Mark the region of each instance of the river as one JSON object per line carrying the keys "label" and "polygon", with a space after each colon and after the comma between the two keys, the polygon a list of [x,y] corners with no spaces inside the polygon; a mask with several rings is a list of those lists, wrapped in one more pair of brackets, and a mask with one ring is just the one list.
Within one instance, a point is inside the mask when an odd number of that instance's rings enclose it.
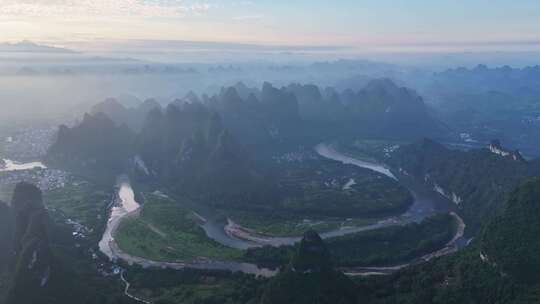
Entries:
{"label": "river", "polygon": [[[134,193],[127,176],[120,176],[117,185],[118,190],[107,226],[99,245],[100,251],[112,260],[122,259],[129,264],[137,264],[144,267],[152,267],[176,269],[192,268],[201,269],[211,269],[237,271],[268,277],[275,275],[276,271],[259,267],[255,264],[235,262],[214,261],[202,258],[194,261],[176,262],[170,262],[154,261],[139,257],[132,256],[124,252],[119,248],[114,240],[114,235],[122,220],[131,216],[137,216],[141,206],[135,200]],[[342,228],[320,234],[322,238],[330,238],[369,230],[421,221],[425,218],[438,213],[451,211],[451,204],[447,200],[404,179],[396,177],[385,165],[358,160],[343,154],[327,144],[320,144],[315,149],[320,156],[347,164],[351,164],[378,172],[399,181],[410,190],[414,198],[414,202],[406,212],[398,216],[389,217],[375,224],[366,226]],[[243,250],[248,248],[266,245],[275,246],[295,244],[301,237],[269,237],[257,235],[249,230],[238,225],[230,220],[225,226],[221,223],[197,214],[204,222],[201,226],[205,231],[208,237],[226,246]],[[420,258],[425,260],[429,257],[448,253],[463,233],[462,228],[445,248]],[[381,267],[377,268],[363,268],[349,271],[356,273],[368,273],[386,270],[392,270],[396,267]],[[464,229],[464,224],[458,215],[454,213],[460,224]],[[397,266],[403,267],[409,264]]]}
{"label": "river", "polygon": [[104,233],[99,243],[99,250],[112,261],[118,260],[122,260],[131,265],[136,264],[146,268],[148,267],[178,269],[190,268],[201,269],[228,270],[235,272],[238,271],[268,277],[275,275],[277,271],[264,268],[261,268],[254,264],[246,263],[222,261],[216,261],[205,259],[200,259],[192,261],[178,262],[170,262],[154,261],[140,257],[133,256],[126,253],[120,249],[115,241],[114,236],[118,228],[123,220],[132,216],[138,216],[140,205],[135,199],[134,192],[127,176],[123,175],[118,178],[117,185],[117,195],[111,204],[113,204],[108,222]]}
{"label": "river", "polygon": [[114,234],[118,228],[122,220],[130,215],[135,215],[140,208],[140,204],[135,201],[134,192],[130,184],[127,176],[123,175],[117,178],[117,186],[118,190],[115,198],[112,203],[113,204],[108,222],[104,233],[99,243],[99,247],[100,251],[112,260],[117,257],[114,251],[115,244],[114,241]]}
{"label": "river", "polygon": [[[343,227],[332,231],[324,232],[320,234],[323,239],[335,237],[397,225],[404,225],[413,222],[419,222],[426,218],[438,213],[447,213],[452,211],[452,204],[440,196],[409,180],[404,177],[399,179],[385,166],[381,164],[356,159],[340,152],[328,144],[320,144],[315,147],[315,151],[322,157],[340,162],[346,164],[350,164],[377,172],[398,181],[410,191],[414,199],[413,203],[406,212],[400,215],[386,218],[374,224],[370,225],[355,227]],[[207,221],[203,227],[206,232],[207,236],[224,245],[238,249],[243,249],[268,245],[273,246],[290,245],[300,241],[301,237],[272,237],[260,235],[246,228],[241,226],[229,219],[224,228],[222,223],[211,220]]]}
{"label": "river", "polygon": [[37,168],[45,169],[47,167],[41,162],[35,162],[21,163],[11,160],[7,159],[3,159],[4,163],[4,165],[0,165],[0,172],[17,171],[28,170],[32,169]]}

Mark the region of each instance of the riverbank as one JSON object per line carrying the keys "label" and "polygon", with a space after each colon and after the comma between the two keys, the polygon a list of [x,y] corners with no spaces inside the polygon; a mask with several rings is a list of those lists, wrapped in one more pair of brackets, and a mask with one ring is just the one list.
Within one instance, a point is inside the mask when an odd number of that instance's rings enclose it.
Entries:
{"label": "riverbank", "polygon": [[[135,200],[129,181],[124,180],[119,183],[118,195],[105,232],[100,244],[100,250],[112,260],[121,260],[131,265],[139,265],[145,268],[165,268],[178,270],[187,268],[237,271],[267,277],[275,275],[278,271],[260,267],[254,264],[248,263],[225,261],[219,261],[203,258],[199,258],[188,261],[182,261],[178,260],[173,262],[157,261],[131,255],[124,252],[119,248],[114,236],[121,222],[126,219],[139,216],[140,206]],[[229,219],[226,225],[208,219],[197,213],[196,216],[208,237],[225,246],[244,249],[253,247],[291,245],[299,241],[301,237],[263,237]],[[345,227],[320,234],[324,238],[330,238],[370,230],[416,222],[442,211],[437,209],[433,198],[421,191],[412,191],[415,201],[408,211],[401,215],[387,218],[372,225],[357,227]],[[365,275],[386,274],[422,261],[428,261],[436,257],[454,252],[458,249],[456,244],[463,236],[465,225],[462,220],[455,212],[450,213],[458,223],[455,236],[447,243],[445,247],[416,259],[409,263],[401,265],[388,267],[349,267],[341,270],[350,275]],[[358,161],[342,154],[329,146],[320,144],[315,149],[321,156],[345,163],[352,164],[373,170],[392,178],[399,180],[390,170],[382,165],[363,161]]]}
{"label": "riverbank", "polygon": [[266,277],[270,277],[276,274],[278,271],[258,267],[256,264],[245,263],[224,261],[218,261],[202,258],[190,261],[177,261],[171,262],[155,261],[148,259],[131,255],[121,250],[118,245],[115,239],[116,233],[122,222],[127,219],[139,216],[141,205],[136,202],[133,190],[126,175],[118,178],[117,192],[118,194],[111,204],[111,212],[106,229],[99,244],[99,250],[112,261],[120,260],[130,265],[138,265],[144,268],[165,268],[179,270],[187,268],[222,270],[235,272],[239,271],[250,274]]}
{"label": "riverbank", "polygon": [[[409,181],[405,182],[392,173],[385,165],[356,159],[350,156],[345,155],[329,145],[321,143],[315,147],[315,151],[322,157],[346,164],[350,164],[380,173],[405,185],[408,190],[413,194],[414,202],[406,212],[397,216],[393,216],[380,220],[374,224],[359,226],[346,226],[319,234],[323,239],[335,237],[392,226],[405,225],[412,222],[419,222],[428,217],[440,213],[448,213],[451,209],[440,208],[441,205],[445,205],[442,199],[433,194],[424,191]],[[240,225],[229,218],[227,224],[223,228],[228,236],[237,240],[243,240],[247,242],[247,247],[266,246],[274,246],[291,245],[299,241],[301,237],[273,237],[261,235],[257,233],[253,230]]]}
{"label": "riverbank", "polygon": [[349,276],[360,276],[383,275],[387,275],[407,267],[432,260],[432,259],[436,258],[457,252],[459,250],[459,246],[458,242],[463,238],[466,225],[460,216],[454,212],[450,212],[450,214],[454,219],[456,223],[456,231],[452,239],[446,243],[444,247],[434,252],[426,254],[407,263],[393,266],[373,267],[354,267],[338,268]]}

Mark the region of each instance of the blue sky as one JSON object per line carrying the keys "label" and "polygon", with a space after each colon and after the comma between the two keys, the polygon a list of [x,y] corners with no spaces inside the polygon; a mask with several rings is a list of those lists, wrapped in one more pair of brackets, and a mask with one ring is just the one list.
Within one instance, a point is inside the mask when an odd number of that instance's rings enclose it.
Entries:
{"label": "blue sky", "polygon": [[503,48],[518,44],[525,49],[540,42],[540,3],[536,0],[516,0],[512,1],[496,0],[340,0],[331,1],[317,0],[155,0],[0,0],[0,41],[16,41],[26,39],[51,44],[89,46],[96,42],[142,40],[174,40],[293,45],[341,45],[355,48],[394,47],[429,48],[469,48],[494,47]]}

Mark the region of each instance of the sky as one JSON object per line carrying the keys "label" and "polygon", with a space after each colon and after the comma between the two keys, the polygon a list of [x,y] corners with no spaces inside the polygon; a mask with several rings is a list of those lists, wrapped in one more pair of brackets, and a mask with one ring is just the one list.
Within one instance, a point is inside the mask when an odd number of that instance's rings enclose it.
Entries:
{"label": "sky", "polygon": [[78,49],[97,48],[122,43],[139,43],[151,41],[199,41],[275,45],[342,47],[354,49],[400,49],[423,50],[451,49],[468,50],[488,48],[498,50],[517,48],[525,50],[536,48],[540,45],[540,4],[536,0],[299,0],[30,0],[0,0],[0,42],[12,42],[26,40]]}

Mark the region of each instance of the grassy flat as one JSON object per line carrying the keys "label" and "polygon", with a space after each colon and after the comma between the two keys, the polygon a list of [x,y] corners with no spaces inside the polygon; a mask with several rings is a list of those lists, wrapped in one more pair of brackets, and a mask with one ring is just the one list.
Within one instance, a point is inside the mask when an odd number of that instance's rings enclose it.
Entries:
{"label": "grassy flat", "polygon": [[107,208],[111,200],[111,192],[105,190],[91,183],[78,180],[70,182],[64,187],[49,191],[44,192],[44,201],[47,208],[56,210],[56,214],[85,226],[92,231],[90,237],[100,238],[101,228],[106,224]]}
{"label": "grassy flat", "polygon": [[374,224],[379,220],[376,218],[369,218],[347,219],[331,217],[307,218],[273,218],[268,216],[264,217],[240,212],[235,212],[231,217],[235,223],[239,224],[244,227],[252,230],[262,235],[279,237],[284,236],[300,236],[306,231],[312,229],[320,233],[338,229],[345,226],[349,227],[352,226],[359,227]]}
{"label": "grassy flat", "polygon": [[204,258],[224,260],[232,260],[240,257],[242,252],[224,246],[208,238],[203,230],[199,225],[199,221],[192,211],[169,199],[152,194],[145,194],[146,201],[139,216],[127,219],[121,224],[115,238],[123,251],[132,255],[159,261],[176,261],[189,260],[197,258]]}

